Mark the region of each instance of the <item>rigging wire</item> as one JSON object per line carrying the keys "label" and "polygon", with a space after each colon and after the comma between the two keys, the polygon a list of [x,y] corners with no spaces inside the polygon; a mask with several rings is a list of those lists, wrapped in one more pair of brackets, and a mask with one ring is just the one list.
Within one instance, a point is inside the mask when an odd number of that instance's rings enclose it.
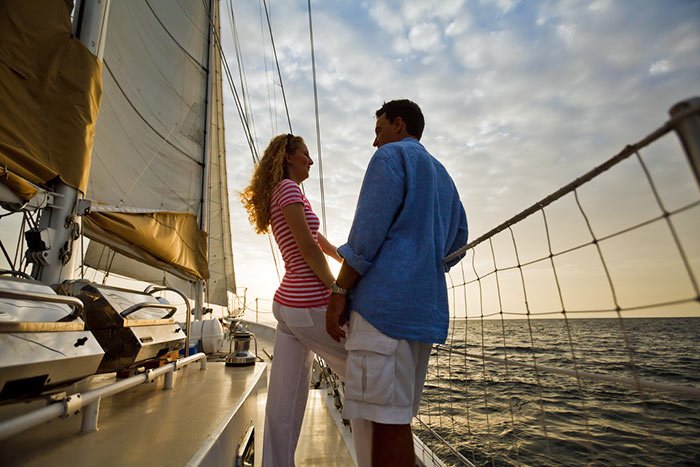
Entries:
{"label": "rigging wire", "polygon": [[235,84],[233,83],[232,76],[229,66],[222,48],[217,37],[217,41],[219,45],[219,49],[224,67],[224,74],[226,75],[227,81],[231,90],[234,100],[249,148],[254,162],[259,161],[259,156],[253,138],[252,133],[243,109]]}
{"label": "rigging wire", "polygon": [[0,248],[5,258],[8,263],[8,265],[13,272],[15,271],[15,268],[13,263],[8,251],[6,249],[3,242],[0,239]]}
{"label": "rigging wire", "polygon": [[[268,101],[268,106],[270,117],[271,134],[277,134],[277,117],[278,119],[276,89],[274,85],[274,80],[270,78],[267,60],[267,51],[265,47],[263,49],[263,58],[265,69],[266,86]],[[279,264],[282,261],[278,259],[278,250],[276,249],[272,240],[272,232],[267,233],[268,243],[275,267],[275,271],[280,284],[282,280]],[[261,41],[264,45],[265,40],[263,16],[263,9],[261,5],[259,8]],[[272,99],[269,91],[272,90]],[[269,16],[266,13],[266,16],[269,20]]]}
{"label": "rigging wire", "polygon": [[243,105],[237,89],[233,81],[232,74],[225,54],[220,36],[213,23],[212,13],[203,1],[209,17],[209,26],[212,30],[212,34],[222,62],[224,74],[225,75],[235,103],[236,107],[252,157],[254,162],[257,162],[259,159],[249,122],[243,109]]}
{"label": "rigging wire", "polygon": [[[263,49],[263,59],[265,70],[266,85],[268,102],[268,107],[270,118],[270,122],[271,134],[277,134],[277,120],[276,89],[274,85],[274,82],[270,77],[267,61],[267,51],[265,47]],[[268,243],[275,267],[275,271],[280,284],[282,280],[279,267],[278,252],[275,248],[272,239],[272,233],[267,233]],[[259,7],[261,41],[264,45],[265,40],[263,16],[263,8]],[[265,6],[266,16],[269,21],[269,16],[267,13],[267,9]],[[272,96],[269,94],[272,88]],[[273,85],[269,85],[272,80]],[[272,34],[270,36],[272,43]],[[270,34],[271,34],[271,26],[270,28]]]}
{"label": "rigging wire", "polygon": [[327,237],[327,227],[325,207],[325,195],[323,169],[320,130],[320,123],[318,105],[318,99],[316,73],[315,58],[313,32],[311,6],[311,0],[307,0],[308,6],[310,41],[312,68],[315,114],[316,131],[317,143],[318,163],[321,206],[322,228],[323,235]]}
{"label": "rigging wire", "polygon": [[[246,98],[245,90],[246,86],[245,73],[240,56],[241,54],[233,12],[233,7],[229,0],[229,9],[238,64],[241,83],[241,99],[232,78],[232,74],[216,30],[213,34],[219,49],[224,67],[224,71],[236,105],[253,158],[254,163],[260,160],[255,147],[254,131],[251,112],[249,124],[249,104]],[[322,159],[320,145],[320,126],[318,114],[318,103],[315,68],[315,57],[314,53],[310,1],[309,1],[309,24],[310,28],[313,74],[316,121],[317,143],[319,154],[319,167],[322,211],[323,233],[326,234],[325,196],[323,182]],[[290,134],[293,132],[286,96],[272,31],[270,16],[266,0],[262,0],[268,27],[269,34],[279,80],[279,85],[282,93]],[[272,243],[268,236],[278,277],[280,279],[279,267]],[[210,14],[210,27],[212,27],[211,22],[211,11]],[[268,102],[270,97],[268,87]]]}
{"label": "rigging wire", "polygon": [[244,111],[250,120],[253,138],[257,141],[254,118],[252,111],[252,107],[250,103],[250,95],[246,91],[248,87],[244,64],[242,60],[242,49],[241,49],[237,26],[235,20],[235,15],[232,0],[228,0],[227,4],[230,20],[232,26],[231,30],[234,46],[236,53],[236,58],[239,71],[239,77],[244,107]]}
{"label": "rigging wire", "polygon": [[274,245],[272,241],[272,235],[273,234],[269,233],[266,235],[268,238],[268,240],[272,255],[276,273],[278,278],[278,280],[281,284],[282,279],[280,273],[280,271],[277,258],[277,254],[274,248]]}
{"label": "rigging wire", "polygon": [[[25,235],[20,234],[17,244],[15,252],[14,260],[14,264],[18,264],[18,270],[26,272],[27,265],[25,261],[26,256],[20,253],[24,251]],[[29,214],[25,212],[22,219],[20,230],[20,232],[24,232],[29,224],[28,218]]]}
{"label": "rigging wire", "polygon": [[274,55],[279,80],[279,84],[281,89],[282,94],[287,117],[289,128],[289,132],[293,134],[292,126],[283,83],[277,55],[272,30],[267,4],[266,0],[262,0],[264,7],[267,19],[268,28],[269,30],[272,48]]}
{"label": "rigging wire", "polygon": [[[218,47],[219,52],[222,60],[224,73],[226,76],[244,131],[251,153],[254,164],[260,160],[254,138],[251,128],[252,124],[248,125],[248,117],[245,108],[245,102],[241,103],[241,99],[232,78],[232,74],[217,31],[213,28],[213,24],[211,20],[211,11],[210,14],[210,27],[214,29],[213,35]],[[245,78],[245,71],[242,66],[241,53],[240,47],[236,46],[236,50],[237,58],[241,75],[241,93],[245,96],[244,89],[247,85],[247,81]],[[270,245],[276,272],[279,279],[281,282],[279,266],[269,233],[268,235],[268,241]],[[287,110],[288,119],[291,132],[291,121]],[[232,17],[232,29],[235,29],[235,24]],[[269,15],[265,4],[266,14],[269,22]],[[272,31],[270,26],[271,41],[272,39]],[[232,13],[233,9],[231,4],[230,10]],[[234,36],[237,37],[237,31]]]}
{"label": "rigging wire", "polygon": [[[276,107],[273,103],[270,91],[271,87],[274,95],[275,91],[274,86],[270,86],[269,70],[268,68],[266,51],[264,49],[263,54],[263,60],[265,71],[266,88],[267,90],[268,107],[270,122],[271,134],[277,134],[276,128],[277,116]],[[261,3],[259,8],[260,30],[261,43],[264,42],[263,11]]]}
{"label": "rigging wire", "polygon": [[162,21],[156,12],[153,8],[150,1],[146,0],[145,4],[151,12],[155,20],[159,23],[163,30],[169,37],[174,44],[194,63],[203,70],[207,69],[205,65],[199,62],[181,43],[170,31],[166,25]]}

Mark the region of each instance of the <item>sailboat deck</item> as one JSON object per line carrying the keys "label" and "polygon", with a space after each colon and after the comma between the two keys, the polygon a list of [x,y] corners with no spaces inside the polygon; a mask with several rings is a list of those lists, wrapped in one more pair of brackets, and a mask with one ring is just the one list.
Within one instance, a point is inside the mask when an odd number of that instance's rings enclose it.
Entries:
{"label": "sailboat deck", "polygon": [[[209,362],[206,370],[200,370],[197,364],[185,367],[175,373],[174,390],[163,390],[163,377],[101,400],[97,432],[81,433],[82,415],[74,415],[65,419],[56,419],[1,441],[2,465],[42,466],[47,465],[93,466],[98,465],[146,465],[150,467],[188,465],[220,465],[229,464],[247,428],[256,422],[255,443],[255,465],[261,465],[263,425],[267,378],[267,363],[261,363],[248,367],[226,367],[223,362]],[[327,405],[325,390],[311,390],[296,456],[296,464],[307,466],[354,466],[344,438],[348,433],[341,432]],[[43,400],[30,403],[0,406],[0,421],[45,406]],[[84,392],[115,382],[114,373],[92,376],[75,386],[76,392]],[[261,336],[259,341],[261,357],[271,352],[272,343]]]}
{"label": "sailboat deck", "polygon": [[[350,453],[352,442],[351,435],[348,428],[341,429],[337,426],[341,423],[339,413],[334,415],[328,405],[327,389],[312,389],[310,391],[300,436],[295,456],[295,461],[298,466],[311,467],[319,466],[328,467],[353,467],[355,463]],[[268,355],[273,355],[274,328],[269,325],[262,325],[251,322],[246,322],[250,329],[255,333],[258,346],[258,355],[266,361],[270,362]]]}
{"label": "sailboat deck", "polygon": [[[54,420],[1,441],[2,464],[33,466],[58,465],[84,466],[133,465],[163,466],[190,465],[216,465],[218,460],[234,451],[243,431],[256,419],[262,420],[266,390],[266,365],[262,363],[242,368],[230,368],[221,363],[211,362],[206,370],[200,370],[198,365],[190,365],[175,373],[174,390],[163,390],[163,378],[149,384],[142,385],[101,400],[97,432],[80,433],[82,416],[78,415]],[[114,374],[93,376],[78,390],[83,391],[114,382]],[[0,406],[0,418],[5,419],[14,411],[21,410],[25,413],[30,406]],[[261,451],[261,434],[255,433],[256,453]],[[220,444],[226,438],[228,446]]]}
{"label": "sailboat deck", "polygon": [[325,389],[310,390],[310,392],[295,459],[297,466],[305,466],[351,467],[355,465],[349,452],[342,433],[338,429],[327,405]]}

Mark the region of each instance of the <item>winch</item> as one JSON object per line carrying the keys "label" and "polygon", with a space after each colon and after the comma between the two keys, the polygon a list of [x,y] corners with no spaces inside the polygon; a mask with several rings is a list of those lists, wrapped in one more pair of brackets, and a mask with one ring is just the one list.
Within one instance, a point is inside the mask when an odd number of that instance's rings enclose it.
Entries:
{"label": "winch", "polygon": [[250,332],[245,325],[241,321],[233,323],[233,331],[231,334],[229,349],[229,353],[226,358],[226,366],[249,366],[255,364],[257,356],[250,351],[250,343],[252,339],[256,344],[256,354],[257,352],[257,342],[253,333]]}

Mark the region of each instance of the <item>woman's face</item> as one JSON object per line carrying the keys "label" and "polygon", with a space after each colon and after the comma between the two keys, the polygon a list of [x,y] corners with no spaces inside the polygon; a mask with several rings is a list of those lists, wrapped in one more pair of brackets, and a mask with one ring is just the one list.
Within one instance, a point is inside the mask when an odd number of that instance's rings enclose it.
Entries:
{"label": "woman's face", "polygon": [[287,171],[289,178],[299,183],[307,179],[309,175],[310,168],[313,163],[312,159],[310,158],[307,146],[303,142],[298,144],[295,153],[286,155],[287,167]]}

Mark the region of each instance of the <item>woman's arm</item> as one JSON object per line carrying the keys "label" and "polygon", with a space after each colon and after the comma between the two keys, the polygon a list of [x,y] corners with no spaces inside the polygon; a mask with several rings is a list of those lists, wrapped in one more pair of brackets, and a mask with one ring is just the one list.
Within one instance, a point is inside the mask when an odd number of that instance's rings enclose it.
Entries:
{"label": "woman's arm", "polygon": [[338,253],[336,247],[332,244],[319,232],[317,235],[319,245],[321,249],[326,255],[330,256],[340,263],[342,263],[343,259]]}
{"label": "woman's arm", "polygon": [[305,217],[304,208],[301,203],[292,203],[282,208],[282,212],[303,258],[312,270],[324,284],[327,288],[331,287],[334,277],[329,267],[323,252],[319,246],[314,240]]}

